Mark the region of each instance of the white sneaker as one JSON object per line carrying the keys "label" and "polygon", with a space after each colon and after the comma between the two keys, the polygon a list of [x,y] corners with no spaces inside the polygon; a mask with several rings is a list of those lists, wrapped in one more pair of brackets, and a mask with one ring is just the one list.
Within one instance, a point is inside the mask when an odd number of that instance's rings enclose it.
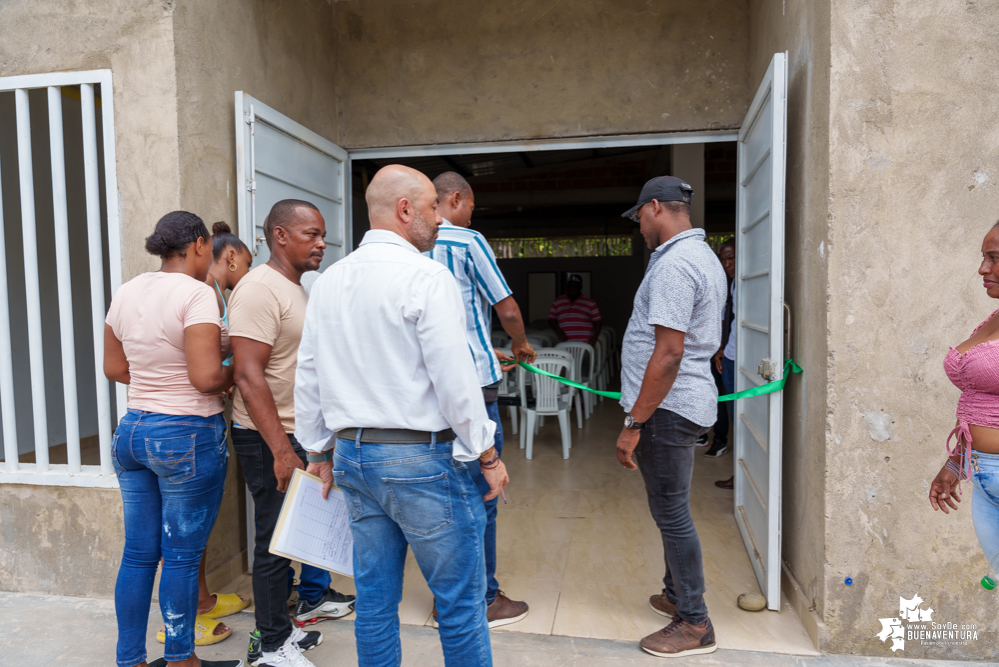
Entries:
{"label": "white sneaker", "polygon": [[263,652],[260,659],[253,663],[254,667],[316,667],[313,663],[304,657],[298,646],[293,640],[296,633],[293,632],[277,652]]}

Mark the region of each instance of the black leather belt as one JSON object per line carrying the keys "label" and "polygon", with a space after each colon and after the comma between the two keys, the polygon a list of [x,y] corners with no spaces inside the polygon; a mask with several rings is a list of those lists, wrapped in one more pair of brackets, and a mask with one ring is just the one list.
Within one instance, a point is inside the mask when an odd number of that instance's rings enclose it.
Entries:
{"label": "black leather belt", "polygon": [[362,443],[392,445],[402,445],[429,444],[432,440],[436,442],[446,442],[456,439],[453,430],[449,428],[435,433],[429,432],[404,429],[354,428],[348,428],[337,432],[335,437],[356,442],[358,431],[362,432],[360,440]]}

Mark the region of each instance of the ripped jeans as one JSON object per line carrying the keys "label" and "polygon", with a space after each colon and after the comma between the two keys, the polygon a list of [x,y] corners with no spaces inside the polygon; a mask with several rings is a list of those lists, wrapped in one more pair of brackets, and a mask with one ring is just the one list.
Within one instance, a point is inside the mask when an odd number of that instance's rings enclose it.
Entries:
{"label": "ripped jeans", "polygon": [[169,661],[185,660],[194,652],[195,619],[198,601],[198,570],[201,557],[217,516],[224,490],[228,458],[225,420],[222,413],[207,417],[170,415],[129,409],[115,432],[112,445],[112,457],[122,494],[125,530],[125,546],[115,588],[115,607],[118,625],[117,664],[121,667],[132,667],[146,659],[146,635],[154,578],[162,557],[163,567],[159,590],[159,602],[166,629],[165,657]]}
{"label": "ripped jeans", "polygon": [[992,558],[999,550],[999,455],[973,451],[971,458],[971,474],[973,485],[972,514],[973,524],[978,540],[986,558]]}

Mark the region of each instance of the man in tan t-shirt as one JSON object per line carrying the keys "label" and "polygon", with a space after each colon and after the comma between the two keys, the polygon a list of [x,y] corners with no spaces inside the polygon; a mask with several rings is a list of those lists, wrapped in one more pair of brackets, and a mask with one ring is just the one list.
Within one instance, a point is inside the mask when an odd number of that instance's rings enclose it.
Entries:
{"label": "man in tan t-shirt", "polygon": [[[284,667],[312,664],[299,655],[322,642],[321,633],[293,631],[287,605],[290,589],[290,560],[270,554],[269,547],[290,478],[296,468],[304,468],[306,454],[295,439],[294,385],[298,354],[308,298],[300,282],[303,272],[317,270],[323,257],[325,229],[323,217],[313,204],[298,200],[284,200],[274,205],[264,224],[265,237],[271,252],[270,261],[250,271],[232,292],[229,303],[229,333],[233,348],[236,388],[233,400],[233,443],[255,505],[255,534],[253,584],[257,629],[251,634],[248,662],[257,667]],[[300,599],[295,610],[296,621],[302,624],[347,615],[352,611],[354,598],[331,590],[329,572],[303,564],[299,588]]]}

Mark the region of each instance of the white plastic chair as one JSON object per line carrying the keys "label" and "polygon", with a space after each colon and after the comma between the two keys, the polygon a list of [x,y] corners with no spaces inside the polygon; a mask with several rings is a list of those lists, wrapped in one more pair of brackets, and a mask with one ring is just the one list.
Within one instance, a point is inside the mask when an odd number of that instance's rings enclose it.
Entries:
{"label": "white plastic chair", "polygon": [[[535,428],[538,418],[546,415],[557,416],[559,421],[564,459],[568,459],[571,446],[571,429],[569,423],[569,407],[568,395],[563,389],[564,385],[552,378],[534,374],[534,406],[530,405],[525,397],[527,396],[524,370],[521,368],[518,376],[522,400],[521,410],[524,421],[521,425],[522,439],[526,441],[526,459],[532,459]],[[552,374],[572,376],[572,362],[561,355],[544,355],[540,354],[533,365]]]}
{"label": "white plastic chair", "polygon": [[[570,353],[574,367],[573,380],[590,387],[590,373],[594,366],[594,350],[592,346],[581,341],[566,341],[558,344],[555,349],[565,350]],[[588,420],[591,412],[591,402],[594,395],[579,389],[576,393],[577,422],[578,428],[582,428],[584,415]],[[584,359],[588,370],[587,375],[583,375]]]}
{"label": "white plastic chair", "polygon": [[[518,393],[518,384],[516,379],[518,370],[522,372],[523,368],[519,368],[502,373],[498,393],[499,397],[517,397]],[[519,418],[518,411],[516,406],[508,406],[511,424],[512,434],[517,435],[519,430]],[[512,356],[512,350],[496,347],[496,351]]]}
{"label": "white plastic chair", "polygon": [[[596,389],[602,391],[606,390],[606,370],[605,361],[606,343],[598,338],[594,346],[594,362],[591,372],[591,376],[592,386]],[[593,395],[595,399],[599,399],[602,403],[604,396]]]}
{"label": "white plastic chair", "polygon": [[540,332],[529,332],[526,336],[528,342],[534,347],[536,351],[541,348],[549,347],[548,342],[548,337]]}

